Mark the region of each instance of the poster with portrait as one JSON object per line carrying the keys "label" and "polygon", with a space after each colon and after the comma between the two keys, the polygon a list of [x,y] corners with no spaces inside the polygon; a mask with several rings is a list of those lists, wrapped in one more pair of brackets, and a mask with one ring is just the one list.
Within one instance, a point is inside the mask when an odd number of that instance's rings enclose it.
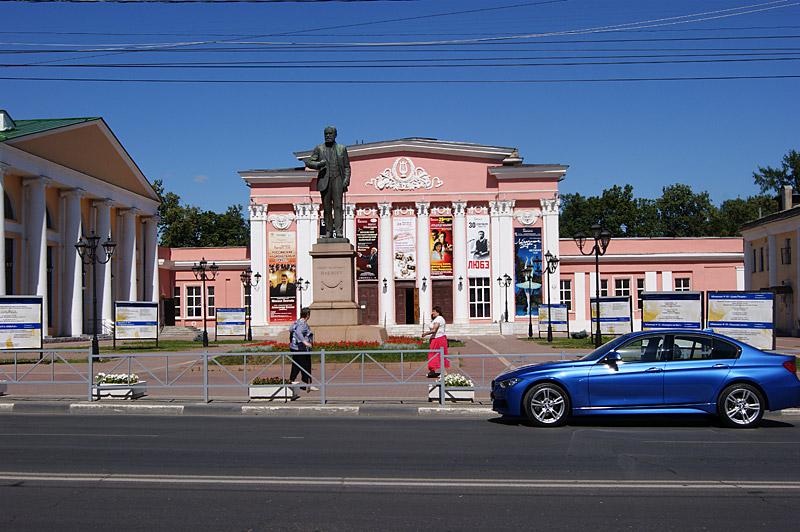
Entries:
{"label": "poster with portrait", "polygon": [[514,229],[515,267],[513,285],[515,316],[528,316],[530,305],[530,314],[538,317],[538,308],[542,301],[542,245],[541,228],[523,227]]}
{"label": "poster with portrait", "polygon": [[760,349],[775,349],[774,308],[775,301],[773,292],[708,292],[708,313],[707,326],[716,332],[730,337]]}
{"label": "poster with portrait", "polygon": [[268,237],[269,296],[269,322],[289,322],[294,321],[296,314],[296,245],[295,232],[280,231],[282,232],[269,232]]}
{"label": "poster with portrait", "polygon": [[416,259],[416,218],[408,216],[393,217],[393,263],[394,275],[396,280],[415,280],[417,264]]}
{"label": "poster with portrait", "polygon": [[430,269],[432,278],[443,277],[452,277],[453,273],[453,220],[452,216],[432,216],[430,219],[430,235],[429,239],[430,253]]}
{"label": "poster with portrait", "polygon": [[378,229],[379,225],[377,217],[356,218],[356,250],[357,254],[356,261],[357,280],[361,281],[378,280],[379,254],[379,242]]}
{"label": "poster with portrait", "polygon": [[0,350],[37,349],[42,349],[42,296],[0,296]]}
{"label": "poster with portrait", "polygon": [[491,273],[490,268],[490,252],[489,231],[490,217],[487,215],[472,215],[467,217],[467,275],[471,278],[490,277]]}

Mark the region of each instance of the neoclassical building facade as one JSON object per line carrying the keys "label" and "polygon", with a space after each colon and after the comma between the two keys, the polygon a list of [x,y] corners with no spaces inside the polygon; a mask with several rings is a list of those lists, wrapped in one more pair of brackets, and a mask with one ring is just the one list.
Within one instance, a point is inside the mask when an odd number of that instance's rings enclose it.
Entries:
{"label": "neoclassical building facade", "polygon": [[95,233],[104,239],[109,236],[118,244],[111,261],[97,266],[98,315],[102,322],[102,330],[108,332],[113,322],[113,301],[159,301],[157,230],[158,196],[144,175],[103,119],[98,117],[79,118],[14,120],[7,111],[0,111],[0,186],[4,199],[0,214],[0,236],[5,244],[0,247],[0,257],[5,267],[0,270],[0,295],[37,295],[43,298],[43,328],[48,336],[76,337],[92,331],[92,266],[84,265],[75,247],[80,238]]}

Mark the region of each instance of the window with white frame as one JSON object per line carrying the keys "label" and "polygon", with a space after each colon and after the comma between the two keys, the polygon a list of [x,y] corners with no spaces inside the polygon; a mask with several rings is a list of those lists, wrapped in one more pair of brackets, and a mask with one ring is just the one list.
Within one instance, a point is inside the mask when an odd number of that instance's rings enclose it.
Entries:
{"label": "window with white frame", "polygon": [[763,272],[764,270],[764,247],[760,247],[759,250],[759,271]]}
{"label": "window with white frame", "polygon": [[491,317],[490,310],[491,285],[490,278],[469,278],[469,305],[471,318],[486,318]]}
{"label": "window with white frame", "polygon": [[202,317],[202,292],[200,286],[186,286],[186,316],[189,318],[197,318]]}
{"label": "window with white frame", "polygon": [[600,296],[603,297],[607,297],[608,295],[608,280],[606,279],[601,279],[600,284]]}
{"label": "window with white frame", "polygon": [[620,297],[630,296],[630,279],[626,278],[621,279],[614,279],[615,289],[615,296]]}
{"label": "window with white frame", "polygon": [[791,238],[785,238],[785,246],[781,250],[781,263],[785,265],[789,265],[792,263],[791,258],[792,251],[791,242]]}
{"label": "window with white frame", "polygon": [[175,318],[181,318],[181,289],[179,286],[175,286],[173,290],[174,308],[174,314]]}
{"label": "window with white frame", "polygon": [[561,279],[560,282],[560,303],[567,306],[568,311],[572,309],[572,295],[571,280],[567,279]]}
{"label": "window with white frame", "polygon": [[215,286],[207,286],[207,314],[210,318],[215,316]]}
{"label": "window with white frame", "polygon": [[675,279],[675,291],[691,291],[691,285],[690,278],[686,277],[679,277]]}
{"label": "window with white frame", "polygon": [[638,308],[642,308],[642,295],[645,290],[645,278],[637,278],[637,286],[636,290],[637,294],[637,302]]}
{"label": "window with white frame", "polygon": [[757,254],[756,249],[753,249],[752,252],[753,256],[752,263],[752,273],[755,273],[757,270]]}

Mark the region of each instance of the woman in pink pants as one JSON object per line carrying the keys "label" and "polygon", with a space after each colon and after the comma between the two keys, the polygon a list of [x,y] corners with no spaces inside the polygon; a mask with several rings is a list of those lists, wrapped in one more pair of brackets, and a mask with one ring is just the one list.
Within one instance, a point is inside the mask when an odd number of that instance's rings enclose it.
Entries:
{"label": "woman in pink pants", "polygon": [[428,357],[428,367],[429,371],[427,375],[428,378],[435,378],[439,376],[439,371],[441,367],[441,363],[438,349],[442,349],[445,356],[445,369],[450,367],[450,362],[446,357],[448,353],[448,343],[446,333],[446,323],[440,307],[435,306],[432,311],[432,321],[429,331],[422,334],[423,337],[430,336],[430,351]]}

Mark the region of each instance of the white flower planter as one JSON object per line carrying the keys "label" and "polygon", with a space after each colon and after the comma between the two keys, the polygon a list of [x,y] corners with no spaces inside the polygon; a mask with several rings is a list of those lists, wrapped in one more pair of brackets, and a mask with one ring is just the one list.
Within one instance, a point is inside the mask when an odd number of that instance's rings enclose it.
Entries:
{"label": "white flower planter", "polygon": [[268,400],[281,399],[295,400],[298,396],[296,389],[286,385],[249,385],[249,395],[250,399],[264,399]]}
{"label": "white flower planter", "polygon": [[[456,390],[446,387],[445,388],[445,401],[474,401],[475,395],[474,389],[464,389]],[[436,385],[429,385],[428,398],[429,402],[434,401],[440,401],[440,395],[439,384]]]}
{"label": "white flower planter", "polygon": [[5,395],[7,392],[7,388],[8,386],[6,381],[0,381],[0,395]]}
{"label": "white flower planter", "polygon": [[97,398],[105,397],[127,399],[135,399],[141,397],[146,394],[147,389],[146,385],[146,381],[140,381],[134,384],[118,384],[104,383],[95,385],[95,393]]}

